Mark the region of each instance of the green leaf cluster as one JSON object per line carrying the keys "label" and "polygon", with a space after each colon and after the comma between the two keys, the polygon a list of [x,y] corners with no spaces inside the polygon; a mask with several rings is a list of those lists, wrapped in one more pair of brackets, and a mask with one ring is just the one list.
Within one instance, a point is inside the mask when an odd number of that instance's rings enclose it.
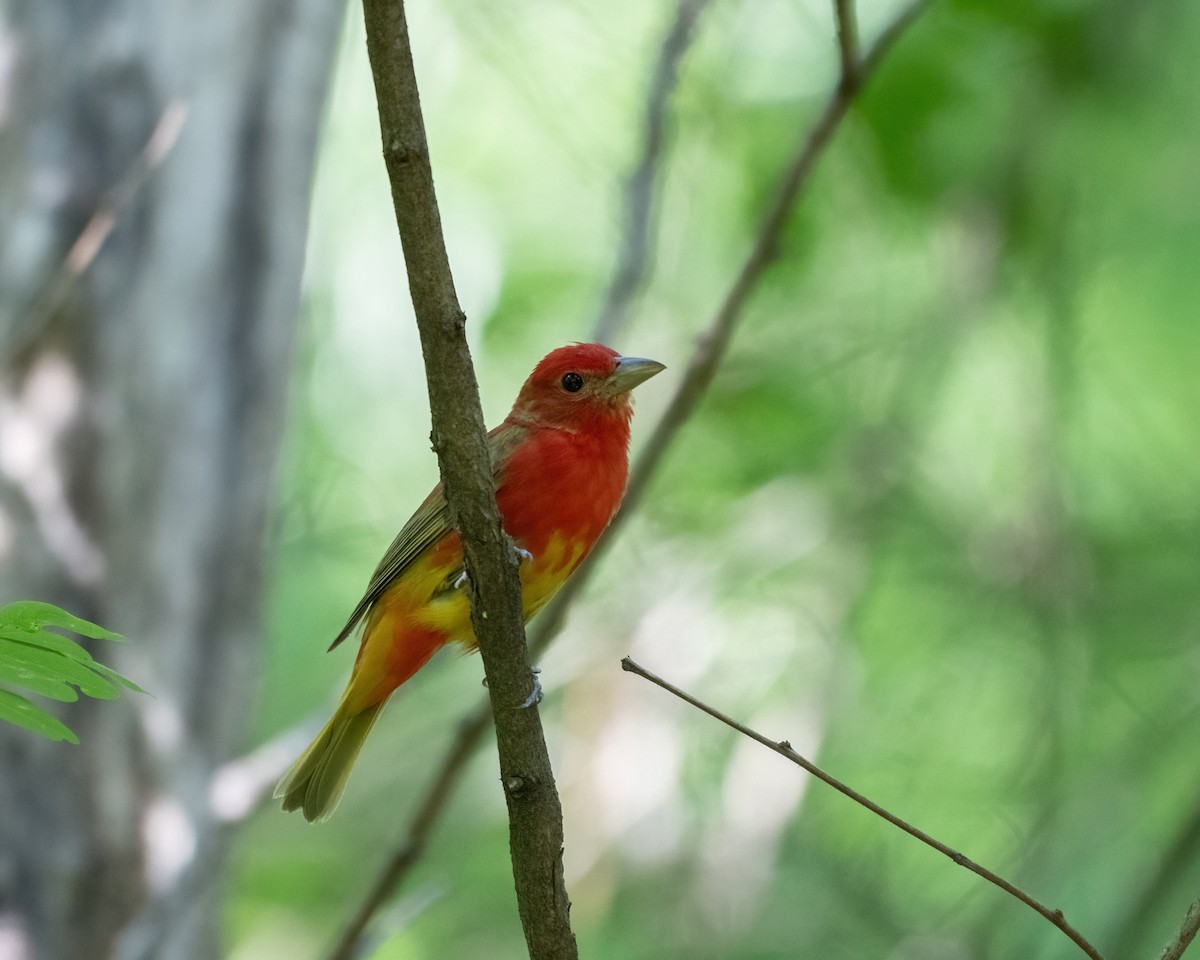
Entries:
{"label": "green leaf cluster", "polygon": [[80,693],[98,699],[116,699],[122,687],[144,693],[139,686],[116,671],[96,661],[83,646],[53,629],[64,630],[95,639],[122,641],[123,637],[51,604],[33,601],[22,601],[0,608],[0,719],[26,728],[51,739],[79,743],[78,737],[66,724],[27,698],[6,688],[11,685],[60,702],[75,702]]}

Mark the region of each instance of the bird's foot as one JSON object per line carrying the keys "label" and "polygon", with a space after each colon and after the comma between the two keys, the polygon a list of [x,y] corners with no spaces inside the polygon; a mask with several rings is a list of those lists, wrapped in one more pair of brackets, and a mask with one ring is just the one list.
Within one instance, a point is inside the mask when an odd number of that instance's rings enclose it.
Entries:
{"label": "bird's foot", "polygon": [[533,685],[532,691],[525,701],[520,704],[518,709],[526,709],[540,703],[543,698],[543,689],[539,677],[540,671],[540,667],[532,667],[531,674]]}
{"label": "bird's foot", "polygon": [[469,577],[467,571],[464,569],[457,575],[451,583],[451,589],[457,590],[466,586],[469,582]]}
{"label": "bird's foot", "polygon": [[[540,667],[532,667],[531,672],[533,685],[533,689],[529,696],[522,703],[518,705],[518,709],[526,709],[541,702],[544,695],[543,689],[538,675],[540,672]],[[484,687],[489,687],[486,675],[481,682]]]}
{"label": "bird's foot", "polygon": [[514,544],[514,549],[520,563],[528,562],[532,562],[534,558],[531,552],[521,547]]}

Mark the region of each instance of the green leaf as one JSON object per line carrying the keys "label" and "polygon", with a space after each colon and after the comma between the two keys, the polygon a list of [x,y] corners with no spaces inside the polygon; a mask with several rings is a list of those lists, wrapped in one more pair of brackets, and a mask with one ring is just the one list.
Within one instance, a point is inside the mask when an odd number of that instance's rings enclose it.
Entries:
{"label": "green leaf", "polygon": [[27,644],[34,644],[42,648],[55,652],[75,661],[89,665],[95,662],[91,654],[76,641],[49,630],[29,630],[24,627],[17,627],[3,622],[4,611],[0,609],[0,638]]}
{"label": "green leaf", "polygon": [[77,688],[63,680],[46,677],[0,656],[0,679],[13,685],[20,686],[32,693],[62,702],[73,702],[78,700],[79,694]]}
{"label": "green leaf", "polygon": [[19,695],[0,688],[0,720],[5,720],[57,741],[66,741],[77,744],[79,740],[72,730],[56,718]]}
{"label": "green leaf", "polygon": [[136,692],[146,693],[139,685],[110,668],[96,661],[88,651],[75,641],[48,630],[31,632],[21,627],[15,627],[4,622],[8,608],[0,609],[0,641],[7,640],[24,644],[32,644],[63,656],[86,666],[112,683],[125,687]]}
{"label": "green leaf", "polygon": [[125,677],[113,669],[93,660],[89,665],[91,670],[103,677],[111,683],[115,685],[122,686],[134,692],[146,694],[146,691],[133,681]]}
{"label": "green leaf", "polygon": [[49,626],[61,628],[90,638],[117,641],[124,641],[125,637],[78,617],[51,604],[34,601],[19,601],[0,609],[0,622],[30,633],[36,633]]}
{"label": "green leaf", "polygon": [[141,688],[128,677],[123,677],[111,667],[107,667],[92,660],[91,663],[91,668],[110,683],[122,686],[127,690],[131,690],[136,694],[144,694],[145,690]]}
{"label": "green leaf", "polygon": [[[119,695],[119,689],[98,673],[93,665],[85,664],[54,651],[29,643],[0,637],[0,675],[15,680],[27,677],[61,681],[75,685],[83,694],[100,699],[113,699]],[[19,671],[22,677],[17,677],[14,671]]]}
{"label": "green leaf", "polygon": [[[120,641],[123,637],[49,604],[25,600],[0,609],[0,681],[41,696],[64,702],[76,701],[80,693],[98,699],[115,699],[122,687],[144,693],[137,684],[94,659],[88,650],[74,640],[59,633],[55,629],[69,630],[88,637]],[[48,713],[16,693],[0,688],[0,720],[7,720],[57,740],[78,741],[70,729]]]}

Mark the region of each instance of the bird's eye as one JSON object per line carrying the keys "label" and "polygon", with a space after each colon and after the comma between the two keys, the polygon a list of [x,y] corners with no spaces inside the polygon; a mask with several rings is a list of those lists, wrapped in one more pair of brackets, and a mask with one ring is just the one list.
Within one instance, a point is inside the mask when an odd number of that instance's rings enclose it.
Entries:
{"label": "bird's eye", "polygon": [[579,374],[575,372],[568,372],[562,378],[561,382],[562,386],[566,391],[574,393],[579,391],[582,387],[584,383],[583,377]]}

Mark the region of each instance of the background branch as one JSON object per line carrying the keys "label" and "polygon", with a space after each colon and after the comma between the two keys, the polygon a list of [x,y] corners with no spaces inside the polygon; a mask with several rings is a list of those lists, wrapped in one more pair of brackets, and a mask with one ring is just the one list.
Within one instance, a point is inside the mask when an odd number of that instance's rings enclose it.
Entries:
{"label": "background branch", "polygon": [[636,509],[668,449],[707,391],[729,347],[734,332],[749,299],[770,264],[777,258],[780,238],[818,159],[864,84],[905,29],[910,25],[931,0],[914,0],[881,34],[855,74],[843,74],[817,119],[806,132],[778,184],[774,198],[762,220],[754,244],[716,314],[699,337],[682,378],[665,411],[631,470],[629,485],[620,511],[587,559],[565,585],[531,632],[535,655],[547,647],[564,622],[567,610],[585,587],[596,564],[627,517]]}
{"label": "background branch", "polygon": [[432,778],[423,798],[412,815],[404,837],[391,856],[328,955],[329,960],[352,960],[360,954],[358,948],[372,918],[384,905],[414,864],[420,859],[433,830],[488,725],[491,714],[488,701],[485,697],[460,724],[457,736],[444,755],[441,766]]}
{"label": "background branch", "polygon": [[1174,883],[1185,874],[1189,865],[1195,862],[1200,846],[1200,802],[1198,802],[1162,856],[1153,874],[1140,890],[1129,898],[1130,904],[1113,940],[1113,954],[1120,957],[1131,955],[1154,913],[1154,906],[1169,899]]}
{"label": "background branch", "polygon": [[[905,8],[877,39],[850,84],[843,79],[835,86],[824,109],[802,139],[791,163],[785,170],[752,249],[712,321],[700,338],[667,410],[632,468],[629,486],[621,509],[590,555],[541,614],[530,632],[529,653],[535,661],[548,647],[564,624],[569,608],[588,583],[593,569],[618,529],[638,505],[671,443],[701,400],[729,346],[735,328],[747,300],[776,253],[780,235],[817,160],[858,92],[903,32],[929,4],[929,0],[917,0]],[[392,896],[423,852],[429,837],[487,724],[478,721],[482,707],[478,707],[461,722],[459,734],[450,746],[398,844],[366,894],[328,959],[347,960],[353,956],[372,917]]]}
{"label": "background branch", "polygon": [[709,0],[679,0],[673,19],[661,45],[648,92],[643,123],[643,139],[639,160],[626,185],[625,229],[617,266],[593,328],[592,340],[608,344],[626,323],[630,304],[640,288],[651,267],[652,218],[655,210],[653,193],[660,169],[666,130],[668,100],[677,85],[680,63],[690,44],[698,20]]}
{"label": "background branch", "polygon": [[795,751],[788,741],[775,741],[744,725],[644,668],[627,656],[621,660],[622,669],[642,677],[709,715],[793,762],[820,780],[905,832],[941,853],[956,863],[992,883],[1031,908],[1064,933],[1092,960],[1103,960],[1102,954],[1067,922],[1061,910],[1049,908],[1010,882],[925,833],[830,775]]}
{"label": "background branch", "polygon": [[858,71],[858,57],[859,53],[856,18],[852,0],[835,0],[834,5],[836,29],[839,51],[841,76],[844,82],[850,82],[851,78],[856,78]]}
{"label": "background branch", "polygon": [[432,422],[432,440],[451,517],[461,536],[470,585],[472,620],[487,678],[495,725],[502,781],[509,811],[510,847],[518,907],[531,960],[577,957],[562,869],[563,833],[561,807],[536,705],[521,709],[530,691],[532,677],[526,648],[516,553],[502,529],[492,483],[492,473],[478,388],[465,336],[465,317],[459,307],[444,242],[402,0],[363,0],[367,45],[378,101],[383,148],[427,374]]}
{"label": "background branch", "polygon": [[185,125],[189,107],[185,100],[175,99],[166,105],[142,148],[115,184],[102,195],[83,227],[75,238],[58,270],[50,279],[46,289],[32,310],[22,337],[13,350],[14,357],[28,357],[45,334],[46,329],[56,314],[64,308],[75,285],[81,276],[92,264],[116,226],[119,218],[129,207],[150,178],[172,152]]}
{"label": "background branch", "polygon": [[1179,960],[1200,930],[1200,898],[1196,898],[1189,907],[1179,931],[1160,956],[1160,960]]}

